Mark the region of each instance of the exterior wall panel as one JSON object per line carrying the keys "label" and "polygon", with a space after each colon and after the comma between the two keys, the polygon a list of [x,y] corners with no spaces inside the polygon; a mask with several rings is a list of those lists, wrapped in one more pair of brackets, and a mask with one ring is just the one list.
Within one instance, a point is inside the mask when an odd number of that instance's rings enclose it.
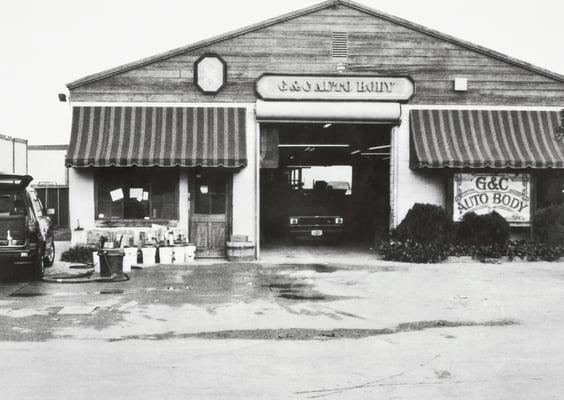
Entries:
{"label": "exterior wall panel", "polygon": [[[562,105],[564,101],[564,83],[543,75],[461,46],[346,6],[336,6],[264,28],[141,67],[92,83],[71,89],[72,101],[114,101],[253,102],[256,98],[253,84],[263,72],[324,74],[337,73],[331,54],[331,31],[344,31],[349,33],[349,47],[346,73],[409,75],[416,81],[417,92],[410,104],[509,105]],[[207,52],[215,52],[222,56],[228,65],[228,83],[225,89],[213,96],[201,94],[193,85],[193,64],[199,56]],[[454,77],[466,77],[469,83],[468,93],[453,92],[452,87]]]}
{"label": "exterior wall panel", "polygon": [[248,166],[233,174],[233,220],[232,231],[234,235],[244,235],[248,236],[249,240],[254,242],[256,233],[255,228],[256,191],[258,190],[256,178],[256,149],[255,145],[257,137],[256,124],[256,120],[254,114],[254,110],[249,109],[247,115],[247,131],[246,135],[247,145],[247,154]]}
{"label": "exterior wall panel", "polygon": [[[69,168],[69,198],[70,216],[69,214],[71,233],[71,240],[73,244],[87,242],[87,232],[96,228],[94,216],[95,215],[94,190],[94,170],[85,168],[81,169],[77,168]],[[76,230],[79,222],[82,230]]]}

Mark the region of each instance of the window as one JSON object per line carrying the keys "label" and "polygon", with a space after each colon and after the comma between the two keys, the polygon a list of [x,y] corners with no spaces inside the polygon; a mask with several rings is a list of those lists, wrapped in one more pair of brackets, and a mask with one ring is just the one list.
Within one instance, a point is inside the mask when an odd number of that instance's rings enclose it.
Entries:
{"label": "window", "polygon": [[557,172],[546,172],[541,175],[537,176],[537,208],[543,208],[552,205],[559,205],[564,204],[564,174]]}
{"label": "window", "polygon": [[26,215],[26,208],[24,199],[24,195],[23,191],[4,190],[0,190],[0,216],[21,215]]}
{"label": "window", "polygon": [[331,166],[316,166],[295,168],[290,170],[290,189],[313,189],[317,182],[324,182],[328,188],[335,190],[345,190],[347,195],[351,195],[352,181],[352,167],[348,165],[335,165]]}
{"label": "window", "polygon": [[196,214],[226,214],[226,199],[227,179],[226,175],[219,173],[215,173],[211,171],[206,171],[204,172],[197,172],[195,181],[196,183],[195,189],[194,210]]}
{"label": "window", "polygon": [[164,220],[177,219],[177,202],[178,170],[170,168],[135,168],[113,169],[109,168],[97,171],[95,179],[96,183],[96,219],[105,220]]}

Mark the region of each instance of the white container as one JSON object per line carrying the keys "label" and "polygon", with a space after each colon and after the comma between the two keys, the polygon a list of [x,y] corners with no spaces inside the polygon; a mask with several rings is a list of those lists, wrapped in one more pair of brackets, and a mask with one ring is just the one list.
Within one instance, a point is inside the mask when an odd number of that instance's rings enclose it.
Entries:
{"label": "white container", "polygon": [[173,252],[173,258],[172,263],[175,264],[184,264],[185,262],[185,246],[174,246],[173,248],[172,246]]}
{"label": "white container", "polygon": [[143,258],[143,265],[155,265],[155,247],[144,247],[142,248]]}
{"label": "white container", "polygon": [[195,256],[196,246],[192,245],[187,245],[189,246],[185,246],[185,262],[188,263],[193,263],[195,259]]}
{"label": "white container", "polygon": [[161,247],[159,248],[160,260],[160,264],[171,264],[172,262],[172,256],[173,248],[171,247]]}
{"label": "white container", "polygon": [[94,270],[97,273],[101,272],[100,271],[100,263],[98,253],[98,251],[94,251],[93,253],[92,251],[92,255]]}
{"label": "white container", "polygon": [[137,248],[133,247],[128,247],[123,249],[125,253],[123,261],[123,273],[127,273],[131,272],[131,267],[132,265],[137,263]]}

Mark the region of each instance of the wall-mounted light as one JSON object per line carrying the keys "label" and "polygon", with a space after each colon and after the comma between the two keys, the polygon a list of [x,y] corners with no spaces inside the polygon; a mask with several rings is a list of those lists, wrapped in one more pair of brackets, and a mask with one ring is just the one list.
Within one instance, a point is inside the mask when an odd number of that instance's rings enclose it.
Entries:
{"label": "wall-mounted light", "polygon": [[66,94],[64,93],[58,93],[58,98],[60,102],[66,102],[67,100]]}
{"label": "wall-mounted light", "polygon": [[467,91],[468,89],[468,82],[466,78],[455,78],[454,81],[454,91],[461,92]]}

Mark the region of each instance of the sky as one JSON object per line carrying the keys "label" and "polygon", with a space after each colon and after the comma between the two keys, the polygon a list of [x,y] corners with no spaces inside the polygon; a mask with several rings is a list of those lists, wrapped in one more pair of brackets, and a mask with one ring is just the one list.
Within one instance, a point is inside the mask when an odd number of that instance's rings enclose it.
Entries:
{"label": "sky", "polygon": [[[0,134],[29,140],[29,144],[68,144],[70,129],[70,105],[58,101],[57,93],[67,93],[66,84],[81,77],[195,42],[282,14],[319,3],[319,1],[297,0],[272,1],[240,0],[235,1],[217,0],[194,1],[166,0],[20,0],[16,1],[0,0]],[[564,6],[562,0],[469,0],[357,0],[364,5],[501,52],[564,75]]]}

